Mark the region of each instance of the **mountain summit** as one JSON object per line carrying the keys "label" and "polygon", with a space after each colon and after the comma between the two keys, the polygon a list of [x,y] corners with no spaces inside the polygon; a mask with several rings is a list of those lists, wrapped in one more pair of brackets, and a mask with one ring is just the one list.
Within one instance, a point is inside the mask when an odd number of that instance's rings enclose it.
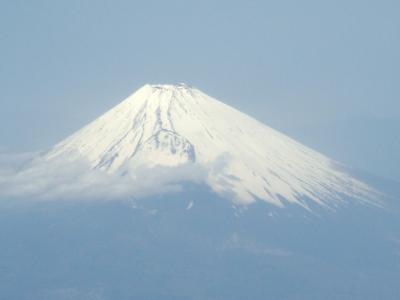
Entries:
{"label": "mountain summit", "polygon": [[288,203],[296,203],[307,208],[308,202],[331,206],[341,200],[343,196],[365,200],[369,198],[370,188],[344,171],[339,164],[259,122],[245,114],[209,96],[197,89],[184,84],[176,85],[145,85],[118,105],[56,146],[43,157],[48,164],[55,160],[73,161],[86,160],[92,171],[98,170],[113,176],[141,178],[143,170],[155,170],[158,166],[170,171],[183,166],[190,166],[201,169],[204,173],[202,180],[215,192],[237,202],[247,204],[259,199],[278,206]]}

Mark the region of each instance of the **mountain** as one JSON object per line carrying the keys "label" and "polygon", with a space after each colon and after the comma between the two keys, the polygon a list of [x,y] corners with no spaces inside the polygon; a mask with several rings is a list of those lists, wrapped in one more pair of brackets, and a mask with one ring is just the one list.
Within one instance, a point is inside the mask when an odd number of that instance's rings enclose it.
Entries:
{"label": "mountain", "polygon": [[374,190],[348,173],[343,166],[293,140],[233,108],[209,96],[197,89],[184,84],[177,85],[146,85],[115,107],[57,145],[41,158],[48,164],[57,161],[72,163],[85,160],[92,171],[100,171],[127,181],[137,182],[138,178],[143,179],[147,171],[163,167],[165,172],[164,180],[173,180],[174,170],[189,166],[193,172],[186,177],[189,181],[196,172],[200,174],[194,180],[205,184],[218,194],[233,200],[235,203],[246,204],[259,200],[281,207],[288,203],[295,203],[307,208],[312,204],[335,206],[346,197],[367,201],[373,201]]}
{"label": "mountain", "polygon": [[400,184],[346,167],[300,144],[244,114],[186,85],[146,85],[113,109],[49,150],[38,155],[15,169],[0,170],[0,299],[69,299],[169,299],[218,300],[223,299],[348,300],[399,299],[400,249]]}

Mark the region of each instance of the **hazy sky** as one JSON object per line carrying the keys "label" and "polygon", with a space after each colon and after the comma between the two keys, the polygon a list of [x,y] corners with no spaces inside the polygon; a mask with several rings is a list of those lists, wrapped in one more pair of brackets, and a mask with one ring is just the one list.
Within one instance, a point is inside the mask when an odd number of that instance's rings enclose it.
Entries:
{"label": "hazy sky", "polygon": [[284,132],[313,148],[341,161],[378,174],[400,179],[400,1],[350,1],[130,1],[4,1],[0,0],[0,105],[0,147],[5,151],[30,151],[47,148],[115,105],[145,83],[167,83],[186,82]]}

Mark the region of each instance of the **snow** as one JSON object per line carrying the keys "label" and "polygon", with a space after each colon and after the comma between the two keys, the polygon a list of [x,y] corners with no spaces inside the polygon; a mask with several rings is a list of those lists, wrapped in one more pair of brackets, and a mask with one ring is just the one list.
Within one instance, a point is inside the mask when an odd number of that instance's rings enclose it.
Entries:
{"label": "snow", "polygon": [[231,107],[209,96],[197,89],[184,84],[178,85],[146,85],[115,107],[82,129],[58,144],[45,155],[44,160],[50,163],[56,160],[62,160],[70,162],[86,159],[93,170],[100,170],[114,176],[122,176],[127,173],[140,176],[137,172],[145,168],[151,169],[158,166],[163,166],[172,168],[191,163],[208,171],[205,181],[217,194],[230,196],[236,203],[249,204],[259,199],[277,206],[285,206],[285,201],[306,206],[305,197],[321,205],[328,205],[327,201],[341,201],[341,195],[366,200],[373,192],[367,185],[341,170],[335,162]]}

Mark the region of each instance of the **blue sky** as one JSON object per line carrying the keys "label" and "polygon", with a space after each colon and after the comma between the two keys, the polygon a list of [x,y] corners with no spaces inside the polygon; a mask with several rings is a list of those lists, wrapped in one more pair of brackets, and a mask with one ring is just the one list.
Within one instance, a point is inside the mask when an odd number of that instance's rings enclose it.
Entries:
{"label": "blue sky", "polygon": [[151,1],[16,1],[0,1],[0,81],[1,85],[0,110],[0,146],[4,151],[21,152],[48,148],[116,104],[145,83],[167,83],[186,82],[284,132],[307,145],[343,162],[380,175],[400,179],[400,56],[400,5],[398,1]]}

